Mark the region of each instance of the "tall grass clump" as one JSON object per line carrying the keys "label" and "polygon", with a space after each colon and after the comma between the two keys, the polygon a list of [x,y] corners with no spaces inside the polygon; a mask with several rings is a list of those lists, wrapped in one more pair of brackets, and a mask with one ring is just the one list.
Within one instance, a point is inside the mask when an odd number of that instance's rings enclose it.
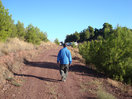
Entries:
{"label": "tall grass clump", "polygon": [[116,97],[102,89],[99,89],[97,93],[97,99],[116,99]]}
{"label": "tall grass clump", "polygon": [[105,37],[101,39],[87,42],[83,42],[85,43],[79,45],[79,51],[81,55],[82,55],[86,62],[86,64],[87,64],[91,63],[95,65],[98,71],[103,72],[108,76],[120,81],[125,81],[123,82],[131,83],[132,84],[132,49],[132,31],[129,29],[125,27],[118,27],[112,31],[111,34],[106,33]]}
{"label": "tall grass clump", "polygon": [[31,50],[35,48],[35,45],[34,45],[30,43],[25,42],[17,38],[9,38],[5,41],[7,42],[2,43],[4,42],[0,42],[0,56],[7,54],[11,52],[23,51],[24,50]]}

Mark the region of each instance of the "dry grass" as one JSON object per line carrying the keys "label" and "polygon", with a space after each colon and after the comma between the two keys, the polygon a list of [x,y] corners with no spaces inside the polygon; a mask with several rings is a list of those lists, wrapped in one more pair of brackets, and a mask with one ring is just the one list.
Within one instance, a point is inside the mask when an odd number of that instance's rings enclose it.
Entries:
{"label": "dry grass", "polygon": [[109,83],[113,86],[118,88],[119,86],[119,82],[116,81],[108,78],[107,81]]}
{"label": "dry grass", "polygon": [[12,78],[9,78],[5,79],[11,83],[11,84],[17,87],[20,87],[21,86],[20,81],[15,79],[11,77]]}
{"label": "dry grass", "polygon": [[104,85],[103,87],[103,83],[97,80],[95,80],[91,82],[93,85],[96,85],[96,89],[97,99],[116,99],[116,97],[111,94],[107,92],[106,91]]}
{"label": "dry grass", "polygon": [[0,45],[0,56],[10,54],[8,53],[15,52],[25,50],[31,50],[37,47],[32,44],[28,43],[27,43],[18,39],[19,38],[12,38],[14,39],[11,38],[9,39],[4,43],[1,42]]}
{"label": "dry grass", "polygon": [[108,83],[114,87],[118,88],[124,93],[126,93],[131,94],[132,92],[132,86],[124,84],[118,81],[113,80],[108,78],[107,81]]}
{"label": "dry grass", "polygon": [[45,85],[46,83],[47,93],[50,94],[50,99],[57,99],[57,98],[60,94],[59,95],[57,90],[58,88],[54,83],[50,82],[51,83],[47,82],[46,81]]}
{"label": "dry grass", "polygon": [[0,64],[0,86],[4,85],[6,83],[6,79],[11,78],[13,78],[14,77],[12,73],[6,68],[5,64]]}
{"label": "dry grass", "polygon": [[70,51],[73,58],[74,59],[81,61],[83,63],[85,63],[84,59],[82,57],[79,53],[79,49],[77,48],[68,47],[68,48]]}
{"label": "dry grass", "polygon": [[109,93],[104,90],[105,89],[100,88],[97,93],[97,99],[116,99],[116,97]]}
{"label": "dry grass", "polygon": [[11,84],[18,87],[21,86],[20,81],[19,79],[15,79],[14,76],[13,72],[16,72],[14,71],[18,72],[20,68],[20,62],[15,62],[13,63],[10,62],[6,63],[1,63],[0,66],[0,85],[1,87],[7,83],[7,81]]}
{"label": "dry grass", "polygon": [[47,49],[54,48],[56,46],[58,46],[54,43],[50,42],[41,42],[40,47],[43,47]]}
{"label": "dry grass", "polygon": [[83,92],[88,92],[96,95],[96,94],[98,90],[98,89],[102,87],[102,82],[98,80],[92,80],[88,82],[82,82],[80,85],[80,89],[81,87],[80,91]]}
{"label": "dry grass", "polygon": [[87,91],[87,88],[85,84],[83,83],[81,83],[80,86],[81,90],[80,88],[80,91],[83,92]]}
{"label": "dry grass", "polygon": [[19,61],[15,60],[14,62],[10,62],[10,61],[6,63],[6,67],[9,68],[7,69],[13,73],[15,73],[19,71],[22,64],[22,61]]}
{"label": "dry grass", "polygon": [[49,94],[53,95],[57,95],[56,90],[56,88],[54,87],[50,87],[49,90]]}
{"label": "dry grass", "polygon": [[84,82],[80,84],[81,92],[87,92],[92,94],[97,95],[97,99],[116,99],[116,97],[111,94],[107,92],[106,91],[104,87],[103,86],[103,82],[96,79],[97,80],[92,80],[88,82]]}
{"label": "dry grass", "polygon": [[20,87],[22,85],[23,81],[23,80],[16,78],[11,78],[13,77],[5,79],[9,82],[11,83],[9,84],[15,85],[13,86]]}

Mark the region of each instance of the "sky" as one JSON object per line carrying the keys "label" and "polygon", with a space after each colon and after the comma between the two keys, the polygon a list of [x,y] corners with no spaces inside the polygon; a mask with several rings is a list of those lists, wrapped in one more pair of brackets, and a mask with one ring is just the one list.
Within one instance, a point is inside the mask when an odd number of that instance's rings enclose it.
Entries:
{"label": "sky", "polygon": [[113,26],[115,29],[117,25],[124,27],[125,26],[132,29],[132,0],[1,0],[3,4],[6,9],[9,9],[9,14],[12,14],[12,19],[13,19],[15,24],[16,24],[18,20],[23,23],[24,23],[24,27],[26,27],[30,24],[31,24],[36,27],[37,26],[42,31],[47,33],[48,37],[49,40],[53,42],[57,37],[59,40],[60,41],[64,41],[67,35],[74,33],[75,31],[80,32],[84,29],[88,28],[88,26],[93,26],[91,27],[100,29],[105,22],[107,22]]}

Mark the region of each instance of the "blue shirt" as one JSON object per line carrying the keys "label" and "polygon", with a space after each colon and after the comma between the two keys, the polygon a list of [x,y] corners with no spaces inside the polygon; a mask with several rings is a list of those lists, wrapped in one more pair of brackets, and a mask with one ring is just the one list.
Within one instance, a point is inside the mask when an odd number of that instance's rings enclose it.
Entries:
{"label": "blue shirt", "polygon": [[65,47],[61,49],[58,54],[57,59],[57,63],[61,62],[59,63],[61,64],[71,64],[72,63],[72,59],[70,51],[66,48],[68,47]]}

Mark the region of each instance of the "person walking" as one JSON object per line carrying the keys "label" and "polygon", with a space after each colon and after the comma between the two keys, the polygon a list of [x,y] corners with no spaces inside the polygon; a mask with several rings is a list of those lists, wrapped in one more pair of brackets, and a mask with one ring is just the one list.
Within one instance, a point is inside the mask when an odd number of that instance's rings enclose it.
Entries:
{"label": "person walking", "polygon": [[70,52],[67,48],[66,42],[65,44],[64,42],[63,47],[59,52],[57,58],[57,63],[60,68],[60,70],[61,80],[65,82],[68,74],[69,66],[71,66],[72,61],[72,57]]}

